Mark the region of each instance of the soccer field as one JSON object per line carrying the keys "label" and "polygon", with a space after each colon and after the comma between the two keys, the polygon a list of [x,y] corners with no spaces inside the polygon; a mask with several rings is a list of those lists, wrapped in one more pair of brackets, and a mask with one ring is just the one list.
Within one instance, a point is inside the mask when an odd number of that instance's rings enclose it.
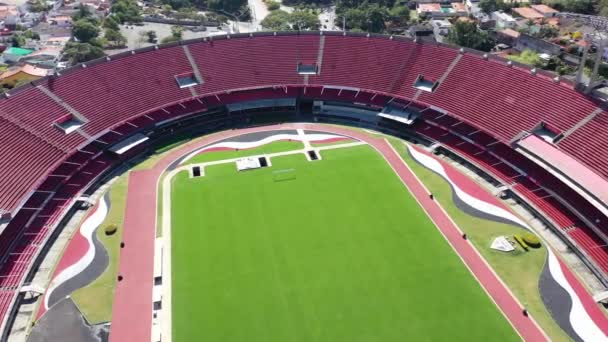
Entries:
{"label": "soccer field", "polygon": [[[205,341],[239,342],[246,341],[384,341],[519,341],[519,337],[470,273],[383,158],[368,145],[323,151],[321,161],[308,162],[303,154],[272,158],[272,167],[238,173],[233,163],[208,167],[204,177],[190,179],[185,171],[175,176],[172,186],[172,328],[174,342]],[[295,168],[295,179],[276,182],[272,171]]]}

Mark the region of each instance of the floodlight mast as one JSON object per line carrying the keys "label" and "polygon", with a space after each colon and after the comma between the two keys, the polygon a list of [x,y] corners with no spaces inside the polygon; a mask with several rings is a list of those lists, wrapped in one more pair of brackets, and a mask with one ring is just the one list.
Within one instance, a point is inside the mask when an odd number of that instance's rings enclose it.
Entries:
{"label": "floodlight mast", "polygon": [[606,17],[587,15],[575,13],[562,12],[556,15],[563,18],[569,18],[583,22],[593,28],[594,32],[585,35],[585,40],[596,45],[596,53],[594,67],[587,84],[584,83],[583,78],[585,65],[588,57],[589,48],[589,44],[584,45],[583,55],[580,61],[576,76],[576,86],[583,89],[586,94],[590,93],[602,81],[598,81],[598,73],[604,52],[604,48],[607,46],[606,42],[608,39],[608,18]]}

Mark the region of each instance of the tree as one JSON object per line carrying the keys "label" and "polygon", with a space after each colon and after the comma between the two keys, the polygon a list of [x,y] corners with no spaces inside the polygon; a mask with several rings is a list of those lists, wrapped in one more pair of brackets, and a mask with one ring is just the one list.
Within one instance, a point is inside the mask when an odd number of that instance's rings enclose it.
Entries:
{"label": "tree", "polygon": [[39,33],[35,32],[30,29],[29,29],[23,33],[24,37],[30,39],[36,40],[40,40],[40,36]]}
{"label": "tree", "polygon": [[481,11],[489,15],[490,14],[495,11],[505,10],[508,7],[503,0],[481,0],[479,3],[479,7]]}
{"label": "tree", "polygon": [[168,43],[177,41],[182,40],[183,36],[183,27],[179,26],[172,26],[171,29],[172,35],[164,38],[163,38],[161,42],[164,43]]}
{"label": "tree", "polygon": [[262,20],[261,25],[266,29],[276,31],[285,31],[291,29],[289,21],[290,19],[289,13],[282,10],[273,11],[269,14]]}
{"label": "tree", "polygon": [[82,63],[94,59],[99,58],[104,56],[104,53],[101,47],[88,43],[68,42],[64,50],[63,54],[65,58],[69,60],[71,64]]}
{"label": "tree", "polygon": [[12,46],[17,47],[21,47],[25,45],[26,43],[26,38],[23,34],[17,33],[15,33],[12,38],[11,41]]}
{"label": "tree", "polygon": [[274,11],[280,9],[280,3],[276,1],[272,0],[268,0],[265,2],[268,10],[270,11]]}
{"label": "tree", "polygon": [[45,12],[49,10],[51,8],[45,1],[41,0],[35,0],[28,3],[30,12]]}
{"label": "tree", "polygon": [[[232,14],[239,13],[242,15],[248,11],[247,0],[208,0],[207,4],[210,9],[218,11],[224,11]],[[245,18],[241,18],[241,20],[246,20]]]}
{"label": "tree", "polygon": [[318,30],[321,25],[317,15],[309,11],[305,10],[297,10],[289,14],[288,18],[292,28],[296,30]]}
{"label": "tree", "polygon": [[356,8],[349,8],[341,15],[336,15],[336,25],[342,25],[341,21],[343,17],[346,19],[346,27],[351,30],[356,29],[363,31],[376,32],[376,33],[385,31],[386,23],[392,17],[387,7],[382,6],[378,3],[370,4],[366,2]]}
{"label": "tree", "polygon": [[[344,14],[346,28],[351,30],[356,29],[363,31],[363,28],[366,27],[367,15],[363,9],[355,8],[349,8]],[[340,17],[336,15],[336,25],[342,25]]]}
{"label": "tree", "polygon": [[397,5],[391,9],[389,13],[392,25],[400,27],[404,27],[408,24],[410,16],[410,11],[408,7],[403,5]]}
{"label": "tree", "polygon": [[493,47],[495,45],[493,40],[489,36],[487,32],[479,30],[475,22],[457,21],[450,30],[447,37],[448,41],[454,44],[461,46],[484,51],[490,51]]}
{"label": "tree", "polygon": [[179,10],[183,8],[188,8],[193,6],[193,4],[188,0],[165,0],[170,7],[174,10]]}
{"label": "tree", "polygon": [[103,27],[107,29],[116,30],[118,31],[120,29],[118,20],[113,16],[111,15],[105,18],[103,23]]}
{"label": "tree", "polygon": [[537,36],[540,38],[546,39],[550,38],[554,38],[559,36],[559,29],[551,25],[542,25],[539,30]]}
{"label": "tree", "polygon": [[532,50],[528,49],[527,49],[518,55],[513,55],[509,56],[509,59],[520,63],[529,65],[537,67],[541,67],[544,63],[542,59],[540,58],[539,54]]}
{"label": "tree", "polygon": [[386,7],[382,7],[377,4],[372,4],[367,9],[367,30],[371,32],[379,33],[384,31],[386,27],[385,24],[389,17],[389,13]]}
{"label": "tree", "polygon": [[173,9],[171,5],[169,4],[165,4],[161,6],[161,13],[166,16],[168,16],[172,13]]}
{"label": "tree", "polygon": [[145,33],[147,37],[147,41],[150,43],[155,43],[157,40],[157,35],[155,31],[151,30],[150,31],[146,31]]}
{"label": "tree", "polygon": [[84,43],[89,42],[95,38],[97,38],[100,32],[100,28],[95,25],[89,21],[85,19],[80,20],[75,22],[73,26],[73,36],[79,41]]}
{"label": "tree", "polygon": [[76,13],[72,15],[72,19],[74,23],[81,20],[96,21],[96,20],[93,15],[90,11],[87,5],[80,4]]}
{"label": "tree", "polygon": [[127,23],[138,23],[144,20],[141,15],[141,9],[135,0],[116,0],[113,4],[110,10],[115,17],[117,21],[122,24]]}
{"label": "tree", "polygon": [[111,29],[107,29],[105,32],[104,38],[112,45],[118,47],[122,47],[126,45],[127,41],[127,39],[122,35],[120,31]]}

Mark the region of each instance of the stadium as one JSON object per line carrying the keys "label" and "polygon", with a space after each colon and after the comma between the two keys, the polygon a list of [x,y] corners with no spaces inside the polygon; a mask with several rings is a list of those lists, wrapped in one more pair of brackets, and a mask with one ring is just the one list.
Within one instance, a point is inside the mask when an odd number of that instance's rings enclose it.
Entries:
{"label": "stadium", "polygon": [[82,64],[15,89],[0,100],[1,167],[0,188],[0,329],[2,341],[429,341],[433,340],[508,341],[608,341],[608,319],[604,305],[608,283],[608,114],[603,105],[554,75],[471,50],[395,36],[334,32],[266,32],[220,36],[136,50]]}

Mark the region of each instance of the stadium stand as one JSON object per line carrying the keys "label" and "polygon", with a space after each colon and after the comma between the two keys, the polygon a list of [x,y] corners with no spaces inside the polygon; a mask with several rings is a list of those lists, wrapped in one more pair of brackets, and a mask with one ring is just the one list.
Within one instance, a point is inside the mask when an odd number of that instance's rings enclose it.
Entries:
{"label": "stadium stand", "polygon": [[[608,272],[608,250],[604,247],[608,218],[568,186],[512,148],[511,144],[525,133],[531,132],[540,124],[557,135],[566,131],[571,132],[555,145],[606,179],[608,174],[606,111],[585,122],[581,122],[600,106],[564,82],[555,82],[551,77],[473,52],[396,37],[325,33],[323,40],[318,32],[275,34],[266,32],[192,41],[130,52],[78,66],[19,88],[0,100],[0,213],[7,223],[0,235],[0,328],[5,327],[20,288],[45,243],[80,195],[116,165],[146,148],[142,147],[123,156],[108,152],[108,148],[134,134],[142,132],[151,136],[168,134],[181,125],[193,125],[205,132],[222,128],[251,118],[251,113],[226,114],[225,104],[265,99],[296,98],[313,106],[312,101],[327,101],[362,106],[371,113],[380,111],[389,102],[409,113],[415,121],[411,126],[382,121],[382,126],[424,138],[459,156],[506,186],[556,228],[575,249],[580,250],[606,280]],[[323,121],[348,122],[363,125],[375,118],[344,118],[330,114],[314,118]],[[438,84],[434,91],[418,91],[413,85],[419,76]],[[319,75],[298,74],[298,63],[310,65],[321,63]],[[62,131],[56,124],[78,118],[82,125],[72,132]],[[196,84],[180,87],[176,77],[200,73]]]}

